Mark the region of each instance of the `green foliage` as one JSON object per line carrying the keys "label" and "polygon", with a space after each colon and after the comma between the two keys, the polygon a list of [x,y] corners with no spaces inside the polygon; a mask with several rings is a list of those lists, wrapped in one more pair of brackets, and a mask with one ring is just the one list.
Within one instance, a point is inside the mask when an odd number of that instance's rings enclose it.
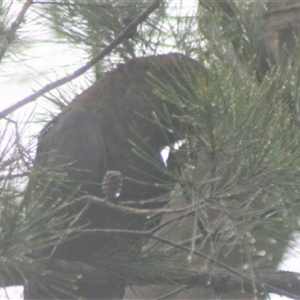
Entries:
{"label": "green foliage", "polygon": [[[293,232],[299,229],[297,220],[299,215],[298,184],[300,157],[299,150],[299,131],[293,120],[293,115],[286,99],[286,89],[290,78],[282,78],[281,71],[272,73],[259,85],[255,76],[238,77],[235,68],[211,64],[208,70],[209,75],[206,84],[202,78],[183,99],[174,97],[174,93],[164,86],[160,87],[160,93],[166,96],[166,100],[176,104],[184,114],[182,118],[191,130],[182,132],[180,136],[187,137],[185,142],[190,150],[183,160],[178,161],[181,167],[181,175],[177,178],[185,192],[185,197],[189,199],[196,198],[195,206],[199,206],[199,218],[206,228],[208,236],[215,240],[218,228],[226,225],[218,220],[212,220],[209,216],[213,210],[222,219],[229,219],[233,227],[230,233],[235,237],[213,244],[217,254],[225,244],[229,248],[240,245],[253,256],[259,256],[256,263],[250,257],[244,258],[244,263],[253,266],[277,266]],[[283,82],[282,88],[274,89],[278,81]],[[186,91],[193,83],[181,85]]]}
{"label": "green foliage", "polygon": [[[262,34],[267,8],[266,3],[247,1],[198,1],[198,11],[188,16],[174,16],[170,3],[166,3],[105,59],[98,64],[94,71],[95,78],[100,78],[104,70],[111,69],[117,62],[143,55],[180,51],[198,59],[205,67],[205,72],[196,80],[183,71],[183,81],[178,83],[178,91],[164,84],[149,74],[153,88],[165,101],[175,104],[181,114],[178,119],[182,126],[177,133],[183,143],[179,150],[174,150],[175,164],[167,162],[178,185],[179,191],[171,202],[180,201],[194,205],[194,211],[180,215],[176,223],[163,232],[163,238],[168,239],[182,227],[192,227],[193,234],[189,246],[191,250],[203,251],[207,256],[201,267],[213,259],[224,261],[232,267],[243,267],[251,269],[268,266],[274,268],[279,264],[294,234],[299,232],[299,173],[300,169],[299,134],[299,65],[279,66],[274,54],[267,46]],[[62,213],[65,206],[55,207],[37,217],[30,209],[31,217],[25,217],[24,207],[19,205],[26,181],[8,177],[21,168],[25,173],[31,170],[30,151],[15,139],[8,147],[4,143],[0,173],[8,178],[1,182],[0,201],[0,242],[1,264],[8,265],[7,270],[17,270],[11,274],[0,276],[0,282],[6,282],[6,277],[36,278],[44,270],[34,267],[33,258],[27,255],[48,245],[52,246],[68,236],[61,225],[75,219]],[[85,51],[87,58],[93,56],[102,49],[125,28],[128,23],[148,7],[148,1],[126,1],[86,1],[64,1],[59,4],[34,6],[35,11],[56,35],[56,39]],[[149,252],[133,265],[140,274],[144,272],[150,276],[176,261],[172,260],[162,244],[147,248]],[[64,281],[64,275],[57,273],[45,280],[41,279],[41,286],[48,282],[54,286],[61,282],[62,290],[73,283],[69,280]],[[52,103],[63,109],[73,94],[67,95],[61,89],[58,96],[47,96]],[[34,199],[37,204],[44,198],[43,192],[54,181],[59,187],[64,180],[60,177],[50,183],[42,181],[40,193]],[[6,8],[3,1],[0,5],[0,14],[4,16],[5,22],[0,21],[0,33],[4,34],[8,24]],[[186,265],[182,262],[189,256],[176,249],[172,249],[172,255],[178,255],[183,272]],[[231,264],[230,256],[235,257],[239,264]],[[9,135],[7,131],[0,135],[4,141]],[[192,218],[192,225],[186,225],[184,221]],[[166,119],[174,118],[164,111]],[[82,228],[73,228],[75,234]],[[50,228],[55,220],[55,230]],[[170,121],[170,129],[175,130]]]}
{"label": "green foliage", "polygon": [[[74,1],[65,1],[59,5],[41,6],[41,15],[47,18],[52,29],[61,39],[65,39],[69,42],[77,47],[81,47],[87,52],[89,57],[93,57],[98,52],[108,44],[131,22],[148,7],[149,1],[125,1],[97,0],[84,3],[76,0]],[[142,25],[142,34],[138,33],[134,31],[120,46],[115,49],[112,56],[101,62],[96,66],[95,71],[96,78],[101,77],[101,73],[107,68],[107,63],[114,64],[118,62],[122,59],[129,59],[141,55],[150,54],[148,48],[153,43],[152,39],[156,34],[152,24],[159,23],[163,16],[163,7],[151,16],[147,23]]]}

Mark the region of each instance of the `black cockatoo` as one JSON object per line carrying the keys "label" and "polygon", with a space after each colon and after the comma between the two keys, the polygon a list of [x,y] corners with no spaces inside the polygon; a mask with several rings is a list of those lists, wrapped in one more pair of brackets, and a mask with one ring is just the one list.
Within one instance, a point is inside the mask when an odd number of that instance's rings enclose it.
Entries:
{"label": "black cockatoo", "polygon": [[[74,200],[83,195],[92,195],[103,198],[101,184],[107,171],[115,170],[121,173],[124,178],[120,196],[116,199],[119,203],[130,200],[133,207],[139,207],[140,200],[151,199],[167,194],[172,185],[172,177],[165,166],[161,153],[163,148],[183,138],[180,134],[183,124],[184,103],[190,92],[191,82],[195,83],[200,67],[195,60],[180,54],[168,54],[133,59],[104,74],[103,77],[77,97],[56,117],[44,128],[39,137],[34,169],[35,176],[29,181],[27,201],[32,208],[37,201],[41,202],[39,210],[50,209],[62,202]],[[129,259],[131,255],[140,249],[139,242],[133,238],[108,235],[88,235],[82,234],[53,248],[49,247],[35,255],[52,259],[57,258],[71,262],[81,262],[101,268],[107,273],[107,280],[100,282],[84,278],[78,280],[74,298],[91,299],[121,299],[128,281],[124,278],[118,275],[117,267],[107,266],[106,262],[116,260],[117,264]],[[146,227],[146,218],[133,216],[109,209],[92,203],[77,221],[87,228],[102,228],[141,230]],[[42,287],[30,280],[25,288],[25,299],[59,299],[70,298],[69,294],[49,287]],[[69,206],[68,214],[77,214],[84,206],[84,202]],[[143,207],[160,207],[166,203],[152,201]],[[58,176],[64,180],[54,180]]]}

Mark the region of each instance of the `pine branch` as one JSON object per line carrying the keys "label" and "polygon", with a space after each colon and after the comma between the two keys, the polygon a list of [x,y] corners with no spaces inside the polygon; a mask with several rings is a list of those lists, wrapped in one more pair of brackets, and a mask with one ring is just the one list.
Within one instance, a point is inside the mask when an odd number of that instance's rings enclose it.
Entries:
{"label": "pine branch", "polygon": [[16,34],[17,31],[20,26],[20,24],[24,21],[25,15],[32,3],[32,1],[30,0],[26,0],[21,9],[15,20],[12,22],[9,30],[5,32],[5,36],[0,48],[0,63],[3,58],[6,52],[13,41],[14,41]]}
{"label": "pine branch", "polygon": [[273,3],[269,3],[267,12],[265,13],[266,19],[266,29],[278,30],[282,30],[287,28],[291,30],[291,25],[298,25],[300,21],[299,14],[300,7],[300,3],[299,2],[291,1],[281,1],[283,2]]}
{"label": "pine branch", "polygon": [[122,212],[128,214],[139,216],[145,216],[161,214],[172,214],[182,212],[186,212],[191,209],[195,209],[195,205],[188,205],[181,207],[177,208],[148,209],[135,208],[117,204],[111,202],[106,199],[99,198],[95,196],[90,195],[86,195],[79,198],[75,200],[76,201],[70,204],[72,204],[76,202],[82,202],[82,201],[96,204],[105,207],[109,208],[113,210]]}
{"label": "pine branch", "polygon": [[[165,267],[164,272],[158,271],[147,275],[140,272],[136,272],[136,267],[134,263],[131,263],[131,267],[126,266],[124,273],[120,272],[120,276],[124,276],[133,285],[147,286],[148,285],[170,285],[170,283],[177,286],[184,285],[189,287],[208,288],[212,290],[217,294],[228,294],[243,291],[247,293],[253,293],[253,273],[237,270],[236,273],[241,273],[243,277],[231,274],[228,271],[216,268],[208,271],[188,270],[176,269],[172,267]],[[273,293],[295,299],[300,299],[300,294],[299,273],[282,271],[257,270],[255,276],[255,287],[258,294],[265,293]],[[50,271],[45,274],[43,280],[47,280],[47,277],[55,276],[58,273],[67,275],[69,280],[72,278],[79,278],[83,281],[93,278],[93,280],[101,282],[107,277],[107,272],[105,268],[98,268],[83,263],[75,262],[69,262],[58,259],[38,259],[33,262],[38,269],[46,269]],[[24,275],[9,266],[2,260],[0,264],[1,287],[12,285],[23,285],[27,283],[24,279]]]}
{"label": "pine branch", "polygon": [[39,97],[52,90],[67,83],[80,76],[109,54],[131,34],[133,30],[135,30],[137,26],[145,21],[151,13],[155,11],[159,6],[162,0],[156,0],[151,4],[145,12],[141,14],[124,29],[115,39],[94,57],[83,66],[78,69],[72,73],[63,77],[58,80],[46,85],[42,88],[31,95],[19,101],[15,104],[0,112],[0,119],[4,118],[9,114],[13,112],[27,104],[34,101]]}

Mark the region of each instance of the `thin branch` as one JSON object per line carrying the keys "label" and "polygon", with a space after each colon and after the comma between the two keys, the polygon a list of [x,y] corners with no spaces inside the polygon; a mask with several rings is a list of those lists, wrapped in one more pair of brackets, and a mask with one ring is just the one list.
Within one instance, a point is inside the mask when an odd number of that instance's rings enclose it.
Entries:
{"label": "thin branch", "polygon": [[74,225],[85,213],[89,208],[90,207],[90,203],[86,203],[85,205],[77,215],[75,219],[69,224],[66,230],[67,234],[66,235],[62,235],[59,239],[58,243],[54,246],[49,256],[49,258],[52,258],[60,244],[62,244],[64,239],[68,236],[70,231]]}
{"label": "thin branch", "polygon": [[116,211],[119,211],[128,214],[136,215],[141,216],[145,216],[161,214],[172,214],[187,211],[191,209],[195,209],[195,205],[187,205],[183,207],[166,209],[167,208],[157,209],[148,209],[134,208],[121,205],[115,204],[105,199],[99,198],[95,196],[90,195],[86,195],[79,198],[75,200],[71,204],[78,202],[84,201],[96,204],[102,206],[107,207]]}
{"label": "thin branch", "polygon": [[[205,288],[213,290],[217,294],[228,294],[243,291],[247,293],[253,294],[253,280],[250,273],[242,270],[235,269],[236,273],[244,275],[242,277],[231,274],[224,270],[216,268],[208,270],[200,269],[184,270],[171,266],[166,265],[162,273],[159,268],[155,274],[135,271],[140,267],[131,261],[130,265],[126,266],[120,270],[120,275],[124,276],[132,285],[168,285],[172,284],[176,286],[183,285],[191,287]],[[256,278],[259,283],[256,285],[257,293],[273,293],[295,299],[300,299],[300,294],[299,273],[282,271],[256,270]],[[66,261],[59,259],[37,259],[33,261],[37,268],[51,270],[51,272],[45,273],[43,280],[48,276],[55,276],[56,272],[67,274],[74,279],[80,277],[83,282],[92,278],[100,282],[107,276],[107,272],[106,268],[96,267],[83,263],[70,261]],[[12,285],[24,285],[24,276],[4,260],[0,260],[0,267],[1,287]]]}
{"label": "thin branch", "polygon": [[22,7],[22,8],[16,18],[15,21],[12,22],[10,28],[5,34],[4,40],[0,48],[0,63],[3,58],[6,52],[11,44],[14,40],[16,35],[16,32],[20,26],[20,24],[24,21],[25,15],[29,8],[32,3],[32,0],[26,0],[26,1]]}
{"label": "thin branch", "polygon": [[158,297],[159,298],[155,298],[155,300],[161,300],[170,299],[170,297],[175,295],[179,293],[188,288],[187,286],[182,286],[180,287],[175,289],[170,292],[167,293],[163,295]]}
{"label": "thin branch", "polygon": [[[291,283],[286,281],[282,283],[280,280],[273,282],[272,275],[276,273],[274,270],[268,271],[271,276],[269,280],[272,283],[268,283],[263,276],[260,279],[260,270],[255,270],[256,278],[253,279],[253,273],[245,272],[242,270],[233,268],[203,252],[195,249],[192,254],[199,257],[207,259],[215,265],[219,267],[226,276],[228,280],[232,280],[232,278],[238,279],[239,288],[243,287],[246,292],[253,293],[253,282],[258,292],[263,292],[267,291],[295,299],[300,299],[300,285],[299,274],[291,272],[280,271],[283,273],[287,273],[289,277],[292,274],[297,274],[296,278],[291,279],[294,282],[298,282],[296,286]],[[84,234],[109,234],[132,235],[153,239],[165,244],[186,252],[191,253],[190,248],[174,243],[158,236],[153,235],[153,230],[144,231],[116,229],[86,229],[75,231]],[[226,286],[224,281],[221,286],[225,289],[232,288],[232,283],[228,281]],[[250,284],[246,289],[245,287],[245,282]],[[169,281],[170,277],[164,273]],[[228,291],[223,293],[231,293],[232,290]],[[190,283],[182,283],[183,286],[185,284],[190,285]],[[209,276],[208,283],[210,278],[213,274]],[[147,285],[152,283],[147,282]],[[237,282],[233,283],[237,285]],[[191,286],[197,286],[196,284]]]}
{"label": "thin branch", "polygon": [[21,178],[28,177],[30,174],[30,172],[23,172],[25,173],[13,174],[9,174],[1,176],[0,177],[0,181],[5,181],[17,178]]}
{"label": "thin branch", "polygon": [[[84,229],[82,230],[76,230],[75,229],[76,233],[87,234],[112,234],[127,235],[131,235],[143,237],[153,239],[157,241],[177,249],[182,250],[191,254],[191,249],[180,244],[176,244],[164,238],[154,235],[153,236],[154,229],[147,230],[143,231],[137,230],[115,229]],[[193,250],[192,254],[201,258],[207,259],[215,265],[233,274],[233,275],[243,277],[243,275],[239,272],[237,272],[232,268],[226,264],[198,250]],[[249,278],[244,278],[247,280]]]}
{"label": "thin branch", "polygon": [[124,40],[127,39],[129,33],[133,30],[140,24],[146,20],[150,14],[158,8],[162,0],[156,0],[150,5],[146,11],[139,16],[124,29],[115,39],[100,52],[92,59],[83,66],[78,69],[72,73],[64,77],[45,86],[31,95],[19,101],[15,104],[2,111],[0,114],[0,119],[1,119],[23,106],[29,103],[35,101],[39,97],[48,92],[66,83],[67,83],[83,74],[112,51]]}

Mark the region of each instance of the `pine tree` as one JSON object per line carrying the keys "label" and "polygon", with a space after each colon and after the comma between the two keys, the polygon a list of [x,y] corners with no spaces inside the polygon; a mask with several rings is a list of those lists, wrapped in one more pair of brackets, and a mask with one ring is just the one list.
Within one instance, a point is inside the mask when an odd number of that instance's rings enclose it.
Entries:
{"label": "pine tree", "polygon": [[[88,63],[84,68],[60,81],[54,81],[75,69],[61,65],[37,77],[39,87],[35,93],[0,112],[1,152],[1,191],[0,249],[1,254],[1,286],[24,285],[31,279],[46,289],[52,287],[62,291],[69,290],[83,276],[92,276],[94,281],[104,279],[100,268],[80,262],[72,263],[37,258],[35,254],[46,246],[53,247],[70,236],[61,224],[72,223],[75,218],[59,213],[67,207],[64,203],[34,217],[22,201],[28,192],[26,186],[29,178],[36,176],[33,166],[37,136],[27,136],[31,125],[36,124],[41,128],[69,103],[78,94],[119,64],[141,56],[157,55],[170,52],[180,52],[198,61],[206,69],[206,75],[197,81],[188,73],[183,72],[184,84],[178,83],[178,90],[164,85],[154,76],[149,78],[157,94],[180,110],[182,127],[176,133],[181,140],[170,147],[166,163],[175,182],[170,193],[168,205],[149,215],[150,219],[158,215],[163,216],[155,229],[146,229],[135,232],[111,233],[127,236],[142,236],[143,250],[136,254],[136,260],[116,266],[113,270],[128,280],[126,298],[202,298],[243,299],[264,298],[271,292],[294,298],[299,297],[298,274],[275,271],[298,232],[299,215],[298,186],[300,156],[299,152],[298,53],[299,20],[296,13],[300,8],[300,3],[289,1],[274,2],[230,1],[195,1],[192,11],[184,9],[185,1],[137,1],[127,2],[102,0],[82,1],[41,2],[28,0],[24,3],[4,2],[0,4],[1,62],[4,75],[13,77],[14,64],[31,70],[29,56],[33,48],[43,44],[51,37],[51,44],[64,45],[65,49],[79,49],[78,66]],[[27,112],[34,110],[32,103],[46,108],[39,116]],[[85,78],[77,83],[69,81],[83,73]],[[45,198],[47,182],[36,199]],[[80,234],[83,228],[73,227],[73,234]],[[64,178],[59,177],[58,185],[64,184]],[[28,74],[22,75],[21,79],[27,79]],[[184,97],[177,97],[180,90]],[[41,37],[44,32],[48,38]],[[52,233],[49,237],[49,225]]]}

